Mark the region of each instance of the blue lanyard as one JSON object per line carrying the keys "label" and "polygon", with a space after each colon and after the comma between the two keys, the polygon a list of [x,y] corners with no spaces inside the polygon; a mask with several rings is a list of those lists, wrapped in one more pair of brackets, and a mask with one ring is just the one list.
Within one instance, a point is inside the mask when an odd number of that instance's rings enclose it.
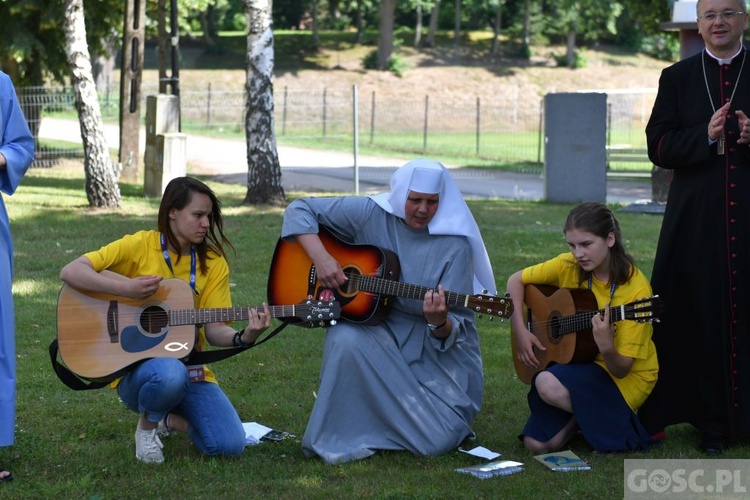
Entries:
{"label": "blue lanyard", "polygon": [[[611,286],[610,295],[610,301],[614,295],[617,286],[617,282],[613,282]],[[589,274],[588,281],[588,290],[592,290],[593,281],[592,274]]]}
{"label": "blue lanyard", "polygon": [[[196,289],[196,257],[195,246],[191,244],[191,259],[190,276],[189,283],[194,292]],[[161,247],[164,259],[169,268],[172,273],[173,277],[175,276],[168,249],[166,243],[164,234],[160,232],[160,239]]]}

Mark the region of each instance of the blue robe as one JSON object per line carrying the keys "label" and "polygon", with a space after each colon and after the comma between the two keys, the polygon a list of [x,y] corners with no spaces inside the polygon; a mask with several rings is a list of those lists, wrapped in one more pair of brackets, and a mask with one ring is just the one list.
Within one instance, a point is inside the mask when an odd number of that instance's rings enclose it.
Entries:
{"label": "blue robe", "polygon": [[[473,435],[471,424],[480,409],[483,393],[483,372],[479,341],[472,311],[463,307],[451,307],[449,314],[453,328],[447,339],[439,340],[431,334],[422,311],[423,303],[420,298],[396,298],[388,320],[374,326],[357,324],[344,320],[329,328],[326,336],[318,392],[302,443],[306,456],[318,456],[328,463],[338,463],[364,458],[380,450],[405,450],[418,455],[437,455],[454,449],[467,437]],[[447,291],[472,294],[474,273],[471,248],[467,237],[452,235],[432,235],[426,230],[417,230],[406,225],[401,218],[388,213],[367,197],[337,198],[296,200],[286,210],[281,237],[317,232],[319,223],[335,229],[344,238],[356,244],[369,244],[395,252],[400,262],[401,282],[431,288],[441,283]]]}
{"label": "blue robe", "polygon": [[[12,291],[13,251],[9,219],[2,195],[0,197],[0,446],[7,446],[13,444],[15,419],[15,384],[16,380],[14,315]],[[0,190],[6,195],[12,195],[17,188],[27,169],[34,159],[34,141],[25,118],[22,112],[12,83],[7,74],[0,72],[0,152],[6,159],[7,164],[5,168],[0,169]]]}

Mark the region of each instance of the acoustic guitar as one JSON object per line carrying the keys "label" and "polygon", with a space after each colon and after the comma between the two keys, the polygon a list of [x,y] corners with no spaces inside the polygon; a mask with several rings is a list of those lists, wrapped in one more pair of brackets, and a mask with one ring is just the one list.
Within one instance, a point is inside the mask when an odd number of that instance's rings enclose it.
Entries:
{"label": "acoustic guitar", "polygon": [[[156,357],[185,358],[192,352],[196,338],[195,325],[209,323],[248,320],[251,307],[241,307],[194,309],[193,291],[187,282],[173,277],[162,281],[156,293],[145,300],[141,300],[102,293],[83,292],[66,284],[60,290],[57,308],[57,336],[60,355],[68,369],[80,377],[95,381],[111,380],[125,373],[128,368],[141,361]],[[321,326],[339,318],[341,305],[331,302],[305,300],[293,305],[280,305],[268,306],[274,318],[295,318],[299,321]],[[121,275],[107,271],[101,271],[112,278],[127,279]]]}
{"label": "acoustic guitar", "polygon": [[[302,247],[295,241],[286,241],[279,239],[274,252],[269,275],[268,286],[269,303],[282,303],[299,300],[306,297],[313,297],[325,301],[334,300],[341,305],[341,318],[354,323],[367,324],[376,324],[384,320],[390,311],[394,297],[422,300],[431,287],[409,284],[398,281],[400,266],[398,258],[394,252],[373,245],[363,244],[351,244],[343,241],[322,226],[319,235],[327,251],[339,262],[348,280],[343,286],[334,289],[326,287],[318,281],[314,265]],[[513,310],[512,301],[506,296],[482,295],[468,295],[445,291],[447,305],[467,307],[479,315],[486,315],[490,317],[508,318]]]}
{"label": "acoustic guitar", "polygon": [[[513,359],[517,375],[522,382],[529,384],[536,373],[555,363],[564,364],[593,361],[599,351],[592,334],[591,319],[598,314],[604,314],[604,309],[598,309],[596,298],[593,292],[587,289],[577,289],[559,288],[548,285],[527,284],[525,288],[524,303],[524,320],[527,327],[546,348],[545,352],[535,348],[534,353],[540,366],[536,369],[527,366],[516,357],[515,331],[511,336]],[[639,322],[658,322],[658,313],[661,307],[659,296],[649,296],[623,305],[610,307],[610,321],[633,320]]]}

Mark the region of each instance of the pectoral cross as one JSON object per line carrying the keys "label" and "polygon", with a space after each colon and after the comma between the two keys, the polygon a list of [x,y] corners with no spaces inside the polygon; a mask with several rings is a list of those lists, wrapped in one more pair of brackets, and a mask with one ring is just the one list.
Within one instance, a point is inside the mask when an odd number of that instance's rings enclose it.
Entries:
{"label": "pectoral cross", "polygon": [[717,154],[720,155],[724,155],[725,153],[725,137],[723,133],[723,131],[717,141]]}

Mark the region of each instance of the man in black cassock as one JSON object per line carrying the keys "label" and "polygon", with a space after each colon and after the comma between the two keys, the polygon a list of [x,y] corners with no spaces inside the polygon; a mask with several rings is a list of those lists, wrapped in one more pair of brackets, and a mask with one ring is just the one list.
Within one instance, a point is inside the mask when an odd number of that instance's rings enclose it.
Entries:
{"label": "man in black cassock", "polygon": [[699,0],[697,4],[698,27],[706,49],[665,69],[660,77],[658,95],[646,130],[649,156],[654,164],[671,171],[671,183],[652,275],[653,292],[660,295],[666,308],[659,323],[654,325],[654,339],[660,363],[659,382],[638,414],[649,431],[655,434],[672,424],[688,422],[701,432],[700,449],[708,454],[721,453],[726,446],[738,439],[750,437],[750,165],[750,121],[745,113],[750,113],[750,58],[740,39],[749,22],[745,0]]}

